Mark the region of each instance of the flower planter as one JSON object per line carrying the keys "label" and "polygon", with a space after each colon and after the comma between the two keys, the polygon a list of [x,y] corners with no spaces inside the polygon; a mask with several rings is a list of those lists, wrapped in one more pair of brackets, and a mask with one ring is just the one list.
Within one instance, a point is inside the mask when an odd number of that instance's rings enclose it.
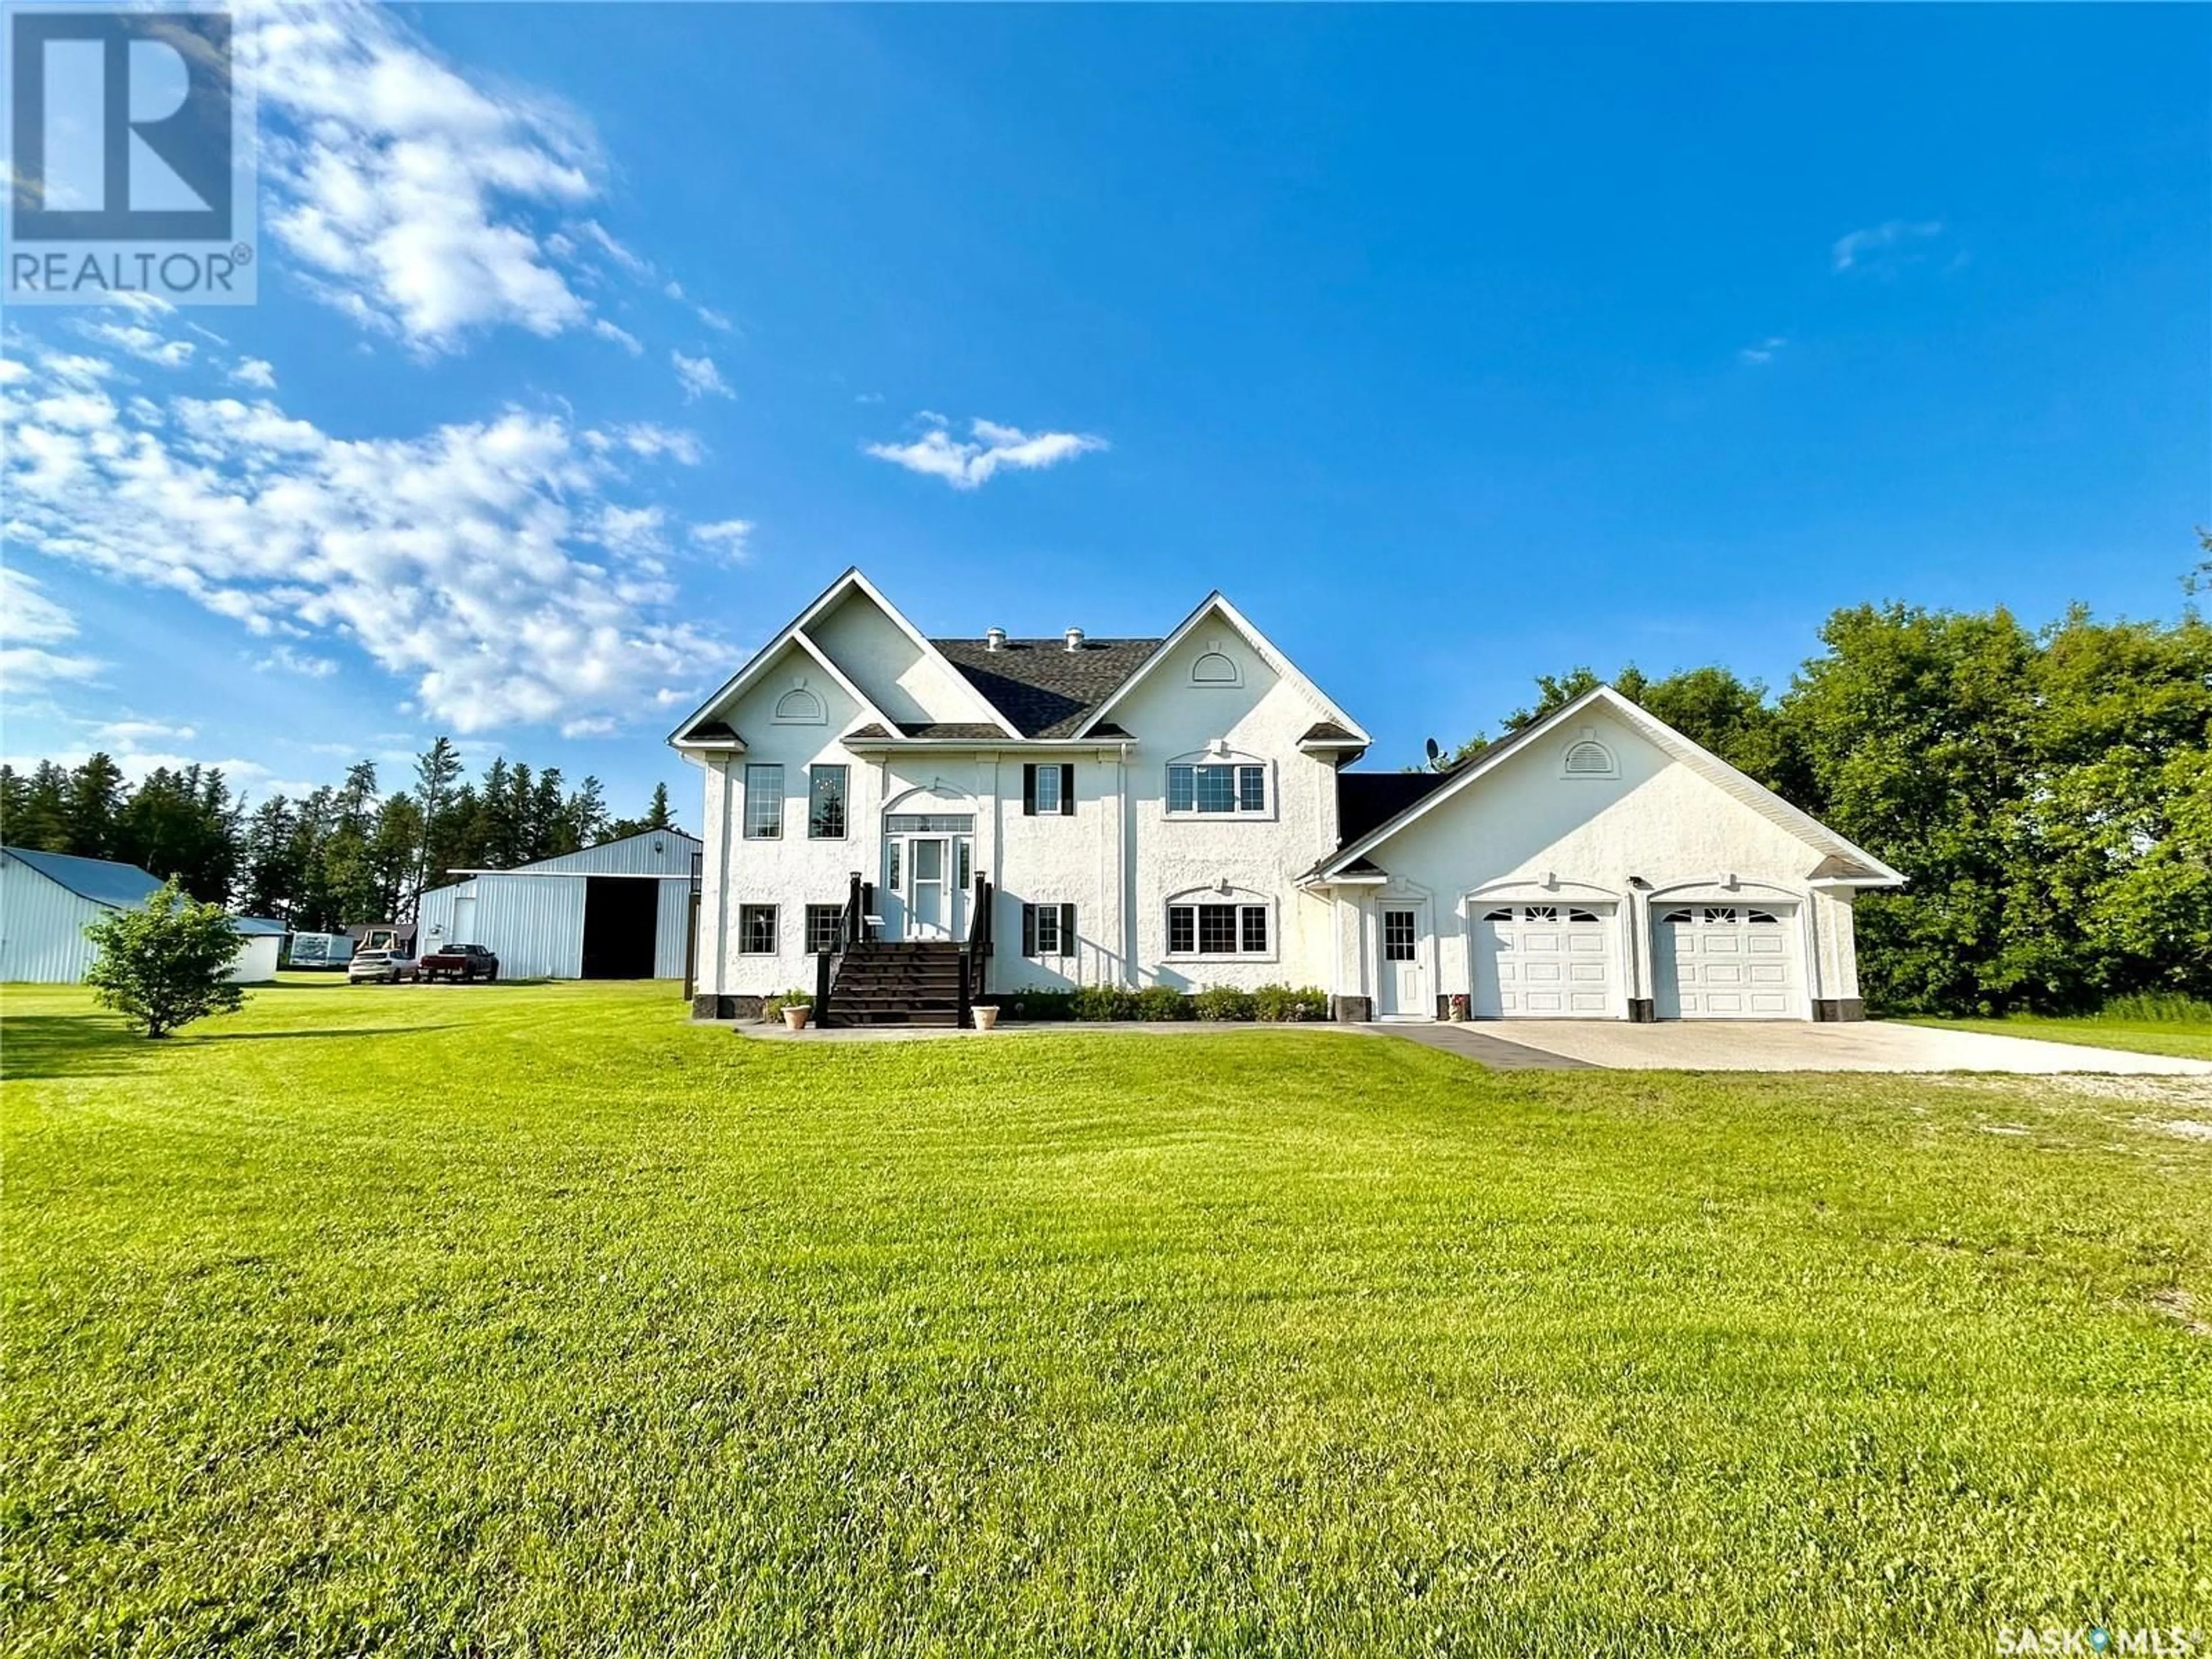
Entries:
{"label": "flower planter", "polygon": [[994,1029],[1000,1012],[996,1006],[976,1005],[970,1009],[975,1029],[981,1031],[988,1031]]}
{"label": "flower planter", "polygon": [[804,1005],[787,1005],[781,1009],[782,1017],[789,1030],[797,1031],[805,1028],[811,1017],[811,1007]]}

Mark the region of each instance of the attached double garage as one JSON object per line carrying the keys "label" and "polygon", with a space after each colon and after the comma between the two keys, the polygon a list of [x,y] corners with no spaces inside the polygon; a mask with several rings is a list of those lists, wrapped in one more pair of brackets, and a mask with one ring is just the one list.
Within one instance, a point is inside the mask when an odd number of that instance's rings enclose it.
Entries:
{"label": "attached double garage", "polygon": [[1609,689],[1601,688],[1443,775],[1338,774],[1340,847],[1303,878],[1303,885],[1340,907],[1334,991],[1342,1018],[1425,1020],[1464,1010],[1480,1019],[1835,1020],[1861,1018],[1853,928],[1858,892],[1899,884],[1899,873]]}
{"label": "attached double garage", "polygon": [[[1477,1018],[1607,1018],[1641,1012],[1627,992],[1633,942],[1624,938],[1623,921],[1644,907],[1594,902],[1478,905],[1470,927],[1471,1012]],[[1809,1018],[1800,905],[1777,898],[1753,903],[1684,903],[1651,907],[1651,1018]]]}

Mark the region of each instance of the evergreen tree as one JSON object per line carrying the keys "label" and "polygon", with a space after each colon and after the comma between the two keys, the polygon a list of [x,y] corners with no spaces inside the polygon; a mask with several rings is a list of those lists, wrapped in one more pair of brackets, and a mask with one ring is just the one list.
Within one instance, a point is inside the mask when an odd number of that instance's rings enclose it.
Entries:
{"label": "evergreen tree", "polygon": [[460,757],[451,740],[441,735],[417,758],[416,793],[420,827],[420,840],[410,893],[404,908],[412,915],[416,896],[431,884],[431,862],[441,847],[441,830],[449,800],[463,770]]}
{"label": "evergreen tree", "polygon": [[285,796],[276,793],[253,811],[244,833],[241,908],[249,915],[289,919],[298,901],[301,869],[295,836],[298,817]]}
{"label": "evergreen tree", "polygon": [[11,805],[3,837],[9,842],[37,850],[64,852],[70,850],[68,803],[69,774],[54,761],[40,761],[21,787],[19,802]]}
{"label": "evergreen tree", "polygon": [[95,752],[70,774],[62,811],[67,844],[57,849],[81,856],[106,859],[114,856],[116,826],[125,793],[123,775],[116,763],[105,752]]}

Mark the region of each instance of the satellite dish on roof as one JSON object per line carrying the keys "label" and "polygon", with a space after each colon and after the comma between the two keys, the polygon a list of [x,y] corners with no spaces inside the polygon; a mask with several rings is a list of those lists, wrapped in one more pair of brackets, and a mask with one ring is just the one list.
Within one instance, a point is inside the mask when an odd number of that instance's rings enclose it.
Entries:
{"label": "satellite dish on roof", "polygon": [[1425,740],[1425,750],[1428,765],[1431,770],[1441,770],[1442,751],[1437,738],[1431,737]]}

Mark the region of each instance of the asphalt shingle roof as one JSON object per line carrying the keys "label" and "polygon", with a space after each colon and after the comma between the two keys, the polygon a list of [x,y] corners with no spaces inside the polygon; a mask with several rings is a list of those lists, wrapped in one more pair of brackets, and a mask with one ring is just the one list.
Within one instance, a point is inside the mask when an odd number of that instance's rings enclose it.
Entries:
{"label": "asphalt shingle roof", "polygon": [[1450,781],[1452,774],[1422,771],[1382,773],[1340,772],[1337,776],[1340,847],[1348,846]]}
{"label": "asphalt shingle roof", "polygon": [[903,736],[912,738],[948,740],[988,740],[1003,739],[1006,734],[996,726],[981,722],[901,722],[898,729]]}
{"label": "asphalt shingle roof", "polygon": [[1086,716],[1151,658],[1164,642],[1161,639],[1086,639],[1076,651],[1068,651],[1060,637],[1008,640],[994,652],[979,639],[940,639],[931,641],[1025,738],[1047,738],[1072,737],[1080,729]]}

